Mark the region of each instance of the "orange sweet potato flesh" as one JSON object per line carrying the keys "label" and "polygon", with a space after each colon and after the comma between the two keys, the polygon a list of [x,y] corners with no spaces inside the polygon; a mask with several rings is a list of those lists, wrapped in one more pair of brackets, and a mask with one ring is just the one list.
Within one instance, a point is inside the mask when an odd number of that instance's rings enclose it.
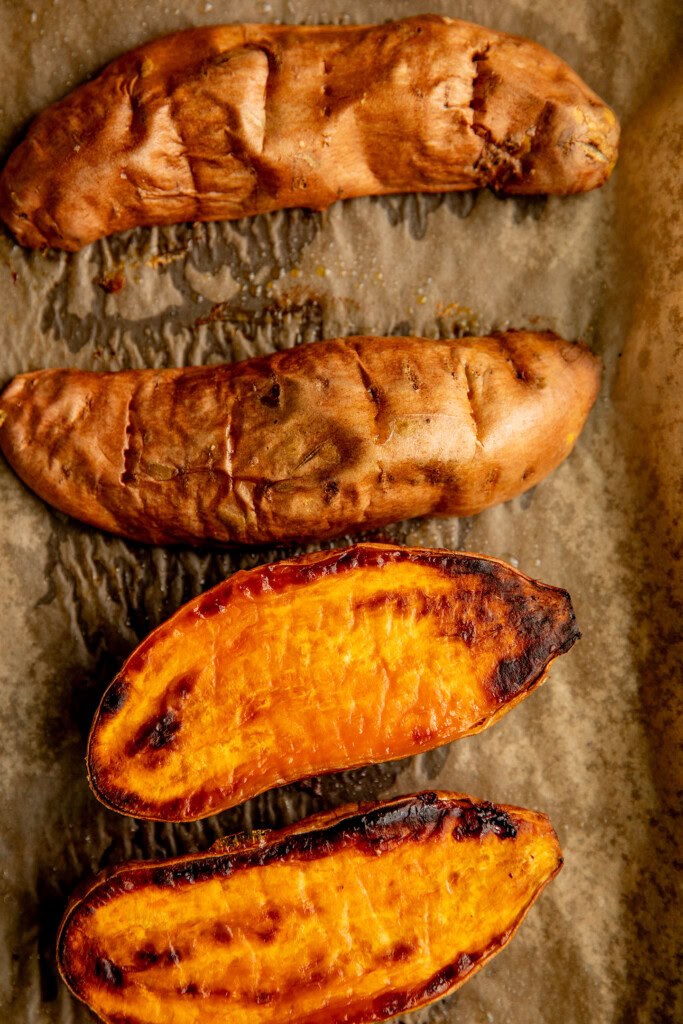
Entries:
{"label": "orange sweet potato flesh", "polygon": [[210,852],[150,863],[132,862],[100,875],[67,909],[58,940],[58,964],[68,986],[108,1024],[286,1024],[359,1024],[383,1020],[440,999],[462,985],[509,941],[540,892],[562,867],[558,840],[545,814],[484,803],[451,793],[425,793],[376,805],[355,805],[313,816],[298,825],[252,839],[220,841]]}
{"label": "orange sweet potato flesh", "polygon": [[40,114],[0,176],[0,215],[22,245],[76,250],[99,238],[134,226],[236,218],[286,207],[324,208],[339,198],[389,193],[463,190],[486,185],[511,193],[575,193],[603,185],[616,161],[619,131],[615,115],[562,60],[534,42],[443,17],[426,15],[377,26],[320,26],[227,25],[192,29],[154,41],[118,59],[95,78]]}
{"label": "orange sweet potato flesh", "polygon": [[499,560],[450,551],[361,544],[345,549],[317,553],[241,572],[184,606],[135,650],[103,697],[91,730],[88,752],[89,779],[97,796],[114,809],[140,817],[188,821],[214,813],[276,786],[314,775],[410,756],[487,728],[540,684],[554,658],[570,649],[579,635],[568,593],[533,580]]}
{"label": "orange sweet potato flesh", "polygon": [[262,543],[331,537],[420,515],[469,515],[515,496],[539,482],[569,454],[599,390],[601,363],[580,343],[567,343],[553,334],[519,331],[479,339],[349,338],[320,342],[231,365],[105,373],[66,369],[38,371],[16,377],[0,396],[0,447],[17,474],[46,501],[82,521],[136,540],[158,543]]}

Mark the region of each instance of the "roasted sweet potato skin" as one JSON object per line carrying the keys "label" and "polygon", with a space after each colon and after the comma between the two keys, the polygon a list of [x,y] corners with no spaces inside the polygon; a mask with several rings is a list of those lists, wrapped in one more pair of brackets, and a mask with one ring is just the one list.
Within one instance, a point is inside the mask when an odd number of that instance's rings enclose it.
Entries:
{"label": "roasted sweet potato skin", "polygon": [[140,225],[237,218],[285,207],[325,208],[338,198],[407,191],[430,192],[489,186],[512,193],[576,193],[605,183],[616,160],[619,130],[614,114],[563,61],[534,42],[446,18],[428,15],[379,26],[294,26],[232,25],[192,29],[151,42],[113,62],[101,75],[40,114],[0,176],[0,214],[21,244],[74,250],[111,233]]}
{"label": "roasted sweet potato skin", "polygon": [[427,339],[359,337],[320,342],[231,365],[106,373],[64,369],[40,371],[16,377],[0,396],[0,446],[15,471],[41,498],[78,519],[132,539],[154,543],[262,543],[331,537],[420,515],[469,515],[515,496],[539,482],[569,454],[595,399],[600,383],[600,361],[580,343],[568,343],[552,334],[519,331],[484,338],[435,341]]}
{"label": "roasted sweet potato skin", "polygon": [[298,825],[254,839],[221,841],[209,852],[152,863],[132,862],[101,875],[67,908],[58,939],[58,965],[68,986],[109,1024],[153,1024],[166,1019],[178,1024],[280,1024],[294,1020],[299,1024],[370,1024],[433,1002],[462,985],[509,941],[540,892],[562,867],[558,840],[545,814],[483,803],[452,793],[425,793],[376,805],[355,805],[312,817]]}
{"label": "roasted sweet potato skin", "polygon": [[535,581],[500,561],[451,551],[361,544],[350,548],[317,553],[239,573],[183,607],[135,650],[104,696],[93,723],[88,748],[88,771],[95,794],[112,808],[135,816],[166,820],[190,820],[212,814],[276,786],[310,776],[408,756],[486,729],[543,681],[551,661],[571,648],[579,634],[568,593]]}

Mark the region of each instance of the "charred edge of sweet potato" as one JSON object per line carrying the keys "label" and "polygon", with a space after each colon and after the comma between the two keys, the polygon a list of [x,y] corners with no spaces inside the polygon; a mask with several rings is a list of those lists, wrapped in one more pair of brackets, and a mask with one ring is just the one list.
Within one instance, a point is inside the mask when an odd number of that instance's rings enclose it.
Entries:
{"label": "charred edge of sweet potato", "polygon": [[[536,587],[561,593],[570,601],[567,592],[539,581],[497,559],[444,549],[425,549],[387,546],[379,544],[358,544],[347,548],[318,553],[321,557],[304,556],[300,561],[282,561],[239,572],[179,609],[172,617],[149,634],[127,659],[116,679],[105,692],[96,715],[117,713],[124,705],[127,695],[125,673],[139,671],[144,667],[149,649],[168,632],[184,622],[212,617],[225,609],[233,595],[238,593],[253,599],[257,598],[265,592],[280,591],[288,587],[315,583],[326,576],[361,568],[380,568],[385,564],[406,561],[436,569],[445,576],[478,575],[494,578],[509,585],[511,580],[531,582]],[[569,602],[569,610],[573,622],[574,615]],[[577,630],[574,641],[580,636]]]}
{"label": "charred edge of sweet potato", "polygon": [[[393,548],[382,545],[365,544],[304,557],[299,561],[278,562],[238,573],[180,609],[173,617],[150,634],[126,661],[119,675],[105,692],[95,716],[88,741],[87,768],[91,788],[101,802],[114,810],[150,820],[170,821],[204,817],[215,812],[208,800],[213,796],[224,797],[219,791],[199,790],[186,800],[176,798],[159,805],[151,805],[108,783],[105,773],[97,769],[92,750],[94,737],[101,717],[117,714],[123,707],[127,696],[126,673],[140,671],[144,666],[148,651],[170,628],[221,613],[236,592],[254,599],[265,593],[313,583],[326,576],[359,568],[376,568],[388,563],[407,561],[434,568],[446,576],[480,575],[490,589],[516,590],[520,583],[531,582],[535,588],[552,591],[561,596],[566,605],[566,619],[554,623],[543,608],[522,614],[515,626],[527,642],[522,654],[497,665],[488,682],[492,697],[500,706],[497,712],[477,723],[467,734],[473,734],[489,727],[521,698],[544,681],[550,664],[555,658],[568,651],[581,636],[568,592],[535,580],[500,560],[440,549]],[[181,725],[176,704],[183,703],[193,683],[192,672],[179,679],[159,710],[133,737],[126,752],[132,756],[145,744],[156,751],[168,746]],[[432,749],[449,741],[438,737],[431,744],[429,735],[416,738],[416,752]],[[375,596],[383,605],[392,595],[385,591]],[[434,610],[425,594],[424,615]],[[333,767],[318,774],[331,774],[341,769]],[[375,601],[374,597],[358,604],[364,607]],[[366,761],[349,767],[364,767]],[[281,785],[294,780],[282,779]]]}
{"label": "charred edge of sweet potato", "polygon": [[[194,854],[164,862],[132,862],[102,873],[71,899],[60,926],[57,942],[57,961],[61,976],[74,994],[82,998],[83,986],[72,970],[66,947],[68,929],[79,917],[94,914],[92,902],[99,906],[118,896],[149,885],[174,888],[234,875],[235,871],[295,860],[309,861],[328,856],[352,845],[373,857],[406,842],[428,841],[454,822],[451,834],[456,842],[493,834],[503,841],[516,839],[520,821],[514,821],[515,808],[497,806],[463,796],[443,797],[432,791],[358,809],[310,832],[285,830],[264,843],[213,854]],[[460,954],[452,963],[445,966],[415,990],[390,993],[377,998],[367,1012],[348,1020],[385,1019],[447,994],[484,965],[512,937],[538,896],[563,866],[561,855],[555,870],[536,892],[508,931],[497,937],[487,948]],[[89,951],[86,976],[115,989],[124,989],[126,982],[124,970],[94,948]],[[168,964],[179,964],[182,955],[172,947],[161,952],[141,948],[136,971],[154,966],[165,958]],[[195,995],[190,986],[179,994]]]}
{"label": "charred edge of sweet potato", "polygon": [[[75,995],[84,998],[82,984],[72,969],[66,947],[69,928],[79,915],[95,912],[86,902],[102,885],[110,888],[95,899],[99,903],[148,884],[176,886],[173,874],[162,874],[167,869],[175,869],[181,882],[189,885],[231,873],[236,869],[299,856],[303,859],[325,856],[355,840],[369,855],[376,856],[383,839],[377,832],[387,826],[395,831],[387,838],[385,848],[406,841],[427,841],[443,828],[447,819],[459,819],[452,834],[456,842],[492,833],[502,840],[515,840],[518,828],[510,814],[518,809],[473,802],[470,798],[456,796],[444,799],[435,793],[424,793],[378,805],[332,820],[330,824],[308,833],[294,833],[280,840],[277,833],[269,844],[242,852],[238,850],[214,855],[196,854],[150,864],[124,864],[89,884],[82,895],[73,897],[63,917],[57,938],[57,965],[62,978]],[[562,867],[563,859],[559,854],[556,868],[530,898],[508,930],[497,937],[484,948],[460,953],[452,963],[444,966],[415,989],[389,992],[377,997],[347,1020],[347,1024],[362,1024],[369,1020],[383,1020],[417,1008],[454,991],[475,974],[513,937],[531,907]],[[123,989],[126,983],[124,970],[93,948],[87,961],[88,971],[100,983]],[[170,946],[161,952],[146,947],[140,950],[135,972],[158,965],[165,957],[168,964],[180,964],[181,954]],[[110,1024],[144,1024],[136,1018],[116,1014],[107,1018]],[[127,880],[117,886],[117,877],[132,871],[145,876],[132,884]],[[197,986],[191,983],[178,991],[178,995],[198,995]],[[229,861],[229,870],[211,870],[211,862]],[[224,935],[216,934],[216,941],[231,941],[228,928]],[[189,863],[200,864],[199,871],[186,869]],[[396,959],[402,954],[400,942],[395,949]],[[261,1001],[270,1001],[271,994],[265,993]],[[214,990],[213,995],[230,994]],[[267,851],[269,856],[257,856]]]}

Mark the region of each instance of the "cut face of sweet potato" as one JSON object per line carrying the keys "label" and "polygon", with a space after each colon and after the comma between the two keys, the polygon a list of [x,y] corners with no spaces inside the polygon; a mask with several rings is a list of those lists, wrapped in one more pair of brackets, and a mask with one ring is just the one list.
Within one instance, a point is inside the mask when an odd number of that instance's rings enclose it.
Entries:
{"label": "cut face of sweet potato", "polygon": [[314,816],[294,827],[242,842],[238,837],[205,853],[152,863],[132,862],[98,877],[66,911],[58,942],[59,969],[71,989],[109,1024],[286,1024],[330,1024],[380,1021],[443,997],[464,983],[509,941],[537,896],[562,866],[561,851],[546,815],[511,807],[497,807],[454,794],[426,793],[377,805],[348,807]]}
{"label": "cut face of sweet potato", "polygon": [[68,369],[40,371],[16,377],[0,396],[0,446],[13,468],[43,499],[83,521],[136,540],[158,543],[262,543],[328,537],[421,515],[470,515],[517,495],[538,483],[570,453],[599,390],[601,362],[580,343],[568,343],[554,334],[519,331],[484,338],[443,340],[362,336],[320,342],[230,365],[105,373]]}
{"label": "cut face of sweet potato", "polygon": [[567,592],[536,582],[500,561],[462,553],[365,544],[342,550],[321,552],[239,573],[183,607],[138,646],[104,696],[91,731],[88,754],[90,781],[97,796],[111,807],[136,816],[167,820],[194,820],[239,803],[267,789],[313,775],[404,757],[483,730],[527,695],[542,680],[551,661],[572,646],[579,634]]}

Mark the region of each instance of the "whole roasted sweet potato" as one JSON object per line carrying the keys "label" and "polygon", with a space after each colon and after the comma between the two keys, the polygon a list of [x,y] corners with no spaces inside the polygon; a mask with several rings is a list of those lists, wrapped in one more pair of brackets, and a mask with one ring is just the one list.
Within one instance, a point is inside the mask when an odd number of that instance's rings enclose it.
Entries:
{"label": "whole roasted sweet potato", "polygon": [[22,244],[75,250],[103,236],[135,226],[235,218],[285,207],[325,208],[338,198],[397,192],[462,190],[487,185],[512,193],[574,193],[604,184],[615,162],[619,131],[615,116],[564,62],[534,42],[446,18],[428,15],[377,26],[300,26],[232,25],[193,29],[149,43],[114,62],[101,75],[40,114],[0,177],[0,214]]}
{"label": "whole roasted sweet potato", "polygon": [[0,446],[13,468],[43,499],[79,519],[130,538],[155,543],[186,542],[258,543],[338,536],[351,530],[423,515],[469,515],[515,496],[537,483],[568,456],[599,389],[600,363],[581,343],[566,343],[553,334],[511,332],[487,338],[439,341],[411,338],[357,337],[317,343],[232,365],[106,373],[64,369],[39,371],[17,377],[0,396]]}
{"label": "whole roasted sweet potato", "polygon": [[580,636],[567,592],[535,581],[501,561],[449,551],[364,544],[345,549],[317,553],[239,573],[184,606],[135,650],[103,697],[90,734],[87,768],[96,796],[115,809],[140,817],[168,820],[194,820],[239,803],[267,789],[313,775],[416,754],[489,727],[544,680],[549,664]]}
{"label": "whole roasted sweet potato", "polygon": [[558,840],[545,814],[512,807],[494,806],[450,793],[426,793],[377,805],[356,805],[317,815],[282,831],[220,841],[210,852],[151,863],[131,862],[99,876],[67,909],[58,940],[58,965],[69,988],[109,1024],[226,1024],[337,1024],[382,1021],[445,996],[463,984],[509,941],[538,895],[562,866]]}

